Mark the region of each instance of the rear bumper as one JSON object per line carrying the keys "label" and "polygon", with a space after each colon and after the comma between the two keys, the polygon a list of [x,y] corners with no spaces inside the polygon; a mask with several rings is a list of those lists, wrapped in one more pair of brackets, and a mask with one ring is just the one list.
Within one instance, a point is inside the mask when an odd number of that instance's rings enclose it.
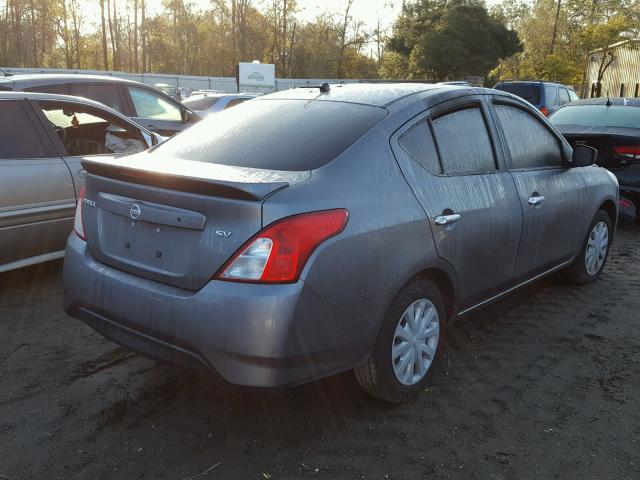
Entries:
{"label": "rear bumper", "polygon": [[184,290],[128,274],[98,262],[92,257],[85,242],[72,234],[68,240],[64,268],[64,309],[70,315],[83,321],[100,333],[118,343],[151,357],[185,366],[203,368],[213,372],[232,384],[261,387],[285,386],[300,383],[351,368],[366,358],[374,337],[356,328],[351,313],[362,309],[351,305],[327,305],[303,283],[276,285],[243,284],[212,280],[197,292]]}

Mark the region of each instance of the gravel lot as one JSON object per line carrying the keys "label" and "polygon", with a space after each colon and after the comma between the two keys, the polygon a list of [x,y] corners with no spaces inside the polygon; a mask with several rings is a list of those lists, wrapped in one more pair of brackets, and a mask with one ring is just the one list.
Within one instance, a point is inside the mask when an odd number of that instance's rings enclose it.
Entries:
{"label": "gravel lot", "polygon": [[290,390],[255,390],[231,388],[201,374],[153,362],[108,341],[61,311],[61,262],[57,262],[0,275],[0,479],[264,479],[330,478],[403,479],[639,479],[640,471],[640,227],[627,227],[618,233],[608,264],[599,283],[581,288],[542,281],[452,326],[446,339],[447,349],[433,368],[429,387],[414,403],[393,407],[371,400],[361,392],[350,373]]}

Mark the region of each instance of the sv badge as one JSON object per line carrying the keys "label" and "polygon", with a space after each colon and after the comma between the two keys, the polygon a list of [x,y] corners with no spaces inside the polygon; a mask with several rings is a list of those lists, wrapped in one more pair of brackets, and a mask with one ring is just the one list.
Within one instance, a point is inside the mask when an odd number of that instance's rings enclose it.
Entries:
{"label": "sv badge", "polygon": [[220,230],[216,230],[216,235],[220,237],[227,238],[231,236],[232,232],[230,231]]}

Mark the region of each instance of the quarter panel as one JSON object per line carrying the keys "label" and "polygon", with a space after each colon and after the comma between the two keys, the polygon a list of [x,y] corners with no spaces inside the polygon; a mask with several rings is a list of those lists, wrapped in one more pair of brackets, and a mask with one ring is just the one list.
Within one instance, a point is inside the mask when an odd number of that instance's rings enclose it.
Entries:
{"label": "quarter panel", "polygon": [[377,127],[333,161],[313,172],[310,179],[282,190],[266,200],[263,206],[263,221],[265,225],[283,217],[299,213],[336,208],[346,208],[350,214],[345,231],[321,246],[312,257],[304,273],[305,282],[313,286],[327,303],[343,303],[353,299],[399,289],[412,275],[417,267],[433,254],[433,244],[429,226],[423,211],[401,173],[388,144],[389,131]]}

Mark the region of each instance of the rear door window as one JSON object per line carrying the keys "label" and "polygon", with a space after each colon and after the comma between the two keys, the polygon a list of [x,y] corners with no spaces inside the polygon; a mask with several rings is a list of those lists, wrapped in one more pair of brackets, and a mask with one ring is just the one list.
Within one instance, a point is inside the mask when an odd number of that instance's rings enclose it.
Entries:
{"label": "rear door window", "polygon": [[561,149],[560,140],[534,116],[522,109],[502,104],[496,104],[495,108],[502,128],[510,155],[512,169],[526,169],[546,167],[556,167],[561,166]]}
{"label": "rear door window", "polygon": [[570,101],[575,101],[579,100],[579,96],[573,90],[569,90],[569,93]]}
{"label": "rear door window", "polygon": [[415,162],[431,173],[436,174],[442,173],[437,151],[429,125],[426,121],[422,121],[412,127],[400,137],[399,144]]}
{"label": "rear door window", "polygon": [[71,89],[72,95],[87,98],[99,102],[120,112],[123,112],[123,104],[120,92],[120,85],[116,84],[102,83],[79,83],[71,85]]}
{"label": "rear door window", "polygon": [[559,91],[559,104],[562,105],[569,103],[570,99],[568,90],[565,88],[560,88]]}
{"label": "rear door window", "polygon": [[496,170],[495,160],[490,138],[483,115],[479,107],[474,107],[452,112],[436,118],[432,121],[433,129],[440,155],[443,171],[448,174],[464,173],[487,172]]}
{"label": "rear door window", "polygon": [[23,101],[0,101],[0,159],[33,158],[57,157],[52,148],[47,146],[47,140],[39,135],[40,129],[32,122],[25,105]]}
{"label": "rear door window", "polygon": [[171,121],[182,121],[182,113],[180,108],[165,97],[146,89],[135,87],[127,87],[131,97],[136,113],[137,117],[142,118]]}
{"label": "rear door window", "polygon": [[545,88],[545,105],[550,106],[556,105],[558,101],[557,94],[557,89],[555,86],[551,85],[547,85],[543,88]]}

